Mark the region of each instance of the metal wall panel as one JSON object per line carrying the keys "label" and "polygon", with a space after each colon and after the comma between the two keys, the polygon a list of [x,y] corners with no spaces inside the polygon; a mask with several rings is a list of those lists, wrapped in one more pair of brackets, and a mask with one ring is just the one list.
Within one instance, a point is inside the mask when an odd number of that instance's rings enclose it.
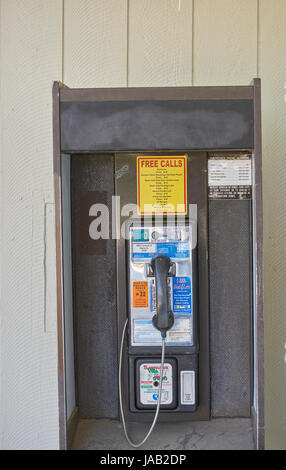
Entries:
{"label": "metal wall panel", "polygon": [[106,203],[111,213],[111,199],[114,192],[114,155],[98,155],[76,156],[72,157],[72,222],[73,244],[73,267],[75,298],[76,356],[77,396],[80,418],[94,418],[99,417],[118,418],[117,349],[116,292],[115,251],[115,241],[111,239],[107,240],[92,240],[89,236],[89,227],[94,217],[89,216],[90,207],[96,203]]}
{"label": "metal wall panel", "polygon": [[221,200],[217,201],[209,200],[209,248],[210,282],[211,362],[212,416],[250,416],[250,411],[252,395],[251,373],[252,369],[251,332],[251,246],[250,223],[251,201],[247,200]]}

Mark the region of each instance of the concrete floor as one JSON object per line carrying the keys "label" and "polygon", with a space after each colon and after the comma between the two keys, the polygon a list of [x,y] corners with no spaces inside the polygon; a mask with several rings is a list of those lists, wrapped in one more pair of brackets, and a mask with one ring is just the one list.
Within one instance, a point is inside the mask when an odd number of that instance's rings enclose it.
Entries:
{"label": "concrete floor", "polygon": [[[157,425],[148,441],[139,449],[146,450],[254,450],[252,423],[250,419],[246,418],[217,418],[210,421],[193,422],[185,423],[162,423]],[[83,450],[90,450],[94,449],[103,450],[128,450],[133,448],[127,443],[121,425],[118,420],[103,419],[91,420],[93,419],[86,420],[80,419],[78,425],[73,444],[72,449]],[[128,429],[133,439],[137,442],[143,438],[148,430],[148,424],[144,423],[128,423]]]}

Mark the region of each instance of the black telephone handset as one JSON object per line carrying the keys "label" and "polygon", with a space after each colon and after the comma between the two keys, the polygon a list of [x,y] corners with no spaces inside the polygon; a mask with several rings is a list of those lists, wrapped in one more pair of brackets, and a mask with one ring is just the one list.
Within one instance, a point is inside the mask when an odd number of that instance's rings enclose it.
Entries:
{"label": "black telephone handset", "polygon": [[155,277],[156,291],[156,313],[152,319],[153,326],[159,330],[163,338],[167,337],[166,336],[166,331],[172,327],[174,323],[174,315],[169,308],[168,281],[168,275],[171,264],[170,258],[164,255],[156,255],[151,261],[151,267]]}

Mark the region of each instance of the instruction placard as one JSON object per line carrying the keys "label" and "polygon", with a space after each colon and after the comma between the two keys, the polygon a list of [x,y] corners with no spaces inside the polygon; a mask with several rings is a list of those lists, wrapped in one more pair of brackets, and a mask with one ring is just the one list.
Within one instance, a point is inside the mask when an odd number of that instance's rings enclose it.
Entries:
{"label": "instruction placard", "polygon": [[187,156],[137,156],[137,200],[139,215],[147,214],[187,214]]}
{"label": "instruction placard", "polygon": [[[179,317],[176,316],[174,324],[172,328],[167,331],[166,344],[173,345],[179,345],[184,344],[191,345],[193,341],[193,337],[191,323],[191,316]],[[152,319],[146,319],[135,319],[133,324],[134,344],[144,344],[161,343],[161,335],[159,331],[154,327],[152,323]]]}
{"label": "instruction placard", "polygon": [[[159,391],[160,373],[161,363],[145,363],[140,365],[140,401],[142,405],[154,404],[158,401],[159,395]],[[171,404],[173,400],[172,385],[172,367],[170,363],[165,362],[163,372],[162,383],[162,387],[161,402],[166,405]]]}
{"label": "instruction placard", "polygon": [[252,176],[251,169],[252,163],[250,154],[229,154],[225,155],[217,154],[210,154],[208,162],[208,178],[209,198],[216,199],[251,199],[252,187]]}
{"label": "instruction placard", "polygon": [[148,282],[146,281],[134,281],[133,284],[133,308],[147,308],[148,306]]}
{"label": "instruction placard", "polygon": [[189,317],[175,317],[175,321],[173,327],[169,330],[167,331],[167,335],[166,342],[171,344],[182,344],[182,343],[191,345],[193,342],[191,326],[191,318]]}

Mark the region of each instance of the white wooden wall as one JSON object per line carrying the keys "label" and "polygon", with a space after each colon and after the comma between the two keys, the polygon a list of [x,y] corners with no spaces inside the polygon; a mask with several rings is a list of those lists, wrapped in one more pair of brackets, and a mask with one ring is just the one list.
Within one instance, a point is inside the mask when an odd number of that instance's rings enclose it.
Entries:
{"label": "white wooden wall", "polygon": [[61,80],[71,87],[100,87],[206,85],[247,85],[256,75],[262,78],[264,205],[265,315],[265,370],[266,448],[286,448],[286,267],[286,53],[286,0],[1,0],[1,138],[1,265],[0,438],[0,448],[58,448],[57,357],[55,291],[55,263],[53,211],[52,134],[52,80]]}

